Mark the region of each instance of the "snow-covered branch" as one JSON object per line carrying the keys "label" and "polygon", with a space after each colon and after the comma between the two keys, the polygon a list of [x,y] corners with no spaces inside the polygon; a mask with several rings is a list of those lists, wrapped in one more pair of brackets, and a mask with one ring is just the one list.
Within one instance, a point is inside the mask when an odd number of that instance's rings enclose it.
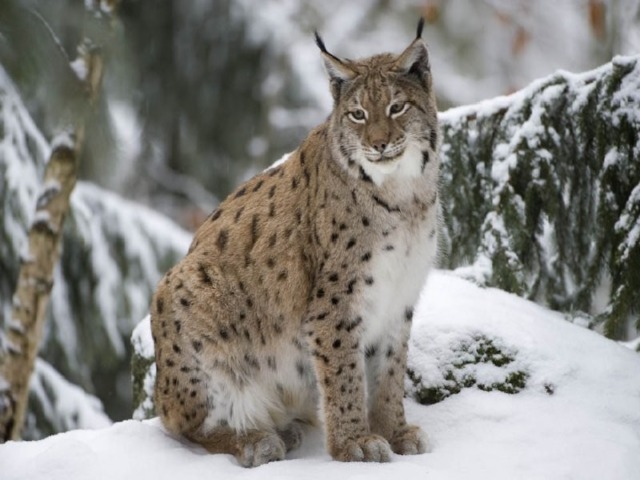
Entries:
{"label": "snow-covered branch", "polygon": [[[130,415],[128,350],[131,331],[140,318],[146,315],[149,298],[160,276],[185,253],[190,241],[189,234],[161,215],[141,205],[132,203],[90,184],[78,182],[70,200],[70,210],[62,234],[61,263],[53,272],[54,285],[39,356],[75,385],[102,398],[108,415],[118,418]],[[0,131],[3,135],[0,145],[0,202],[3,206],[0,222],[0,311],[0,330],[12,328],[11,310],[20,304],[12,301],[19,269],[19,258],[28,263],[33,260],[32,251],[25,248],[29,226],[35,221],[34,205],[44,206],[60,191],[60,183],[52,180],[41,182],[50,147],[29,116],[14,85],[0,66]],[[25,436],[31,438],[56,433],[67,424],[58,418],[59,409],[44,408],[41,396],[35,395],[32,384],[29,411],[34,413],[29,419]],[[61,382],[46,382],[49,398],[62,398],[64,392],[56,392]],[[0,347],[7,344],[0,333]],[[96,416],[87,416],[88,422]]]}
{"label": "snow-covered branch", "polygon": [[444,136],[442,178],[446,247],[444,265],[483,285],[495,286],[537,301],[596,325],[602,323],[606,334],[614,338],[625,338],[632,329],[640,311],[637,293],[640,289],[640,150],[640,57],[617,57],[610,63],[593,71],[581,74],[561,72],[540,80],[514,95],[450,110],[441,115]]}

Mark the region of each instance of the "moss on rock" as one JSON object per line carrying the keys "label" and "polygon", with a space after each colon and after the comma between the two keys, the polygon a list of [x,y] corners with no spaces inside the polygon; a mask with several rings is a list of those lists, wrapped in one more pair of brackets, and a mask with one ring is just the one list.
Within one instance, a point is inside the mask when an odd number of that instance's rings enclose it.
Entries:
{"label": "moss on rock", "polygon": [[438,378],[426,379],[413,368],[409,368],[407,373],[410,383],[409,394],[415,398],[419,403],[428,405],[440,402],[448,397],[459,393],[466,388],[475,388],[489,392],[495,390],[509,394],[516,394],[525,388],[530,373],[516,361],[517,351],[501,345],[497,341],[479,333],[470,340],[466,339],[452,344],[446,356],[434,359],[441,374]]}

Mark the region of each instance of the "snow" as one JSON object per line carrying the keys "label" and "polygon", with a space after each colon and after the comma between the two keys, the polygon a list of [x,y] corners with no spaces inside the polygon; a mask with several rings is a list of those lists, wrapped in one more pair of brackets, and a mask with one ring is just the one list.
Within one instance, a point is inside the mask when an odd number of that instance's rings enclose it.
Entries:
{"label": "snow", "polygon": [[[14,204],[9,206],[16,209],[24,205],[32,206],[38,180],[36,165],[44,163],[49,149],[46,141],[27,112],[15,87],[4,70],[0,66],[0,123],[3,128],[4,135],[0,140],[0,151],[6,158],[6,173],[7,189],[13,192],[11,196],[16,199]],[[26,228],[14,221],[13,215],[4,215],[5,227],[11,234],[21,238],[26,238]]]}
{"label": "snow", "polygon": [[628,342],[620,342],[621,345],[632,350],[640,352],[640,337]]}
{"label": "snow", "polygon": [[[621,260],[626,261],[631,253],[632,249],[639,245],[640,237],[640,225],[632,213],[634,206],[640,205],[640,184],[635,186],[628,199],[625,209],[614,226],[616,233],[621,234],[626,234],[626,236],[618,248],[621,255]],[[640,213],[640,211],[634,215],[637,217]]]}
{"label": "snow", "polygon": [[612,61],[613,68],[628,69],[630,65],[634,65],[633,72],[625,76],[618,91],[613,95],[612,102],[612,106],[618,107],[618,111],[613,118],[614,126],[618,124],[624,116],[630,124],[636,123],[640,123],[640,111],[637,106],[640,105],[640,93],[637,88],[638,80],[640,77],[640,62],[634,61],[633,57],[615,56]]}
{"label": "snow", "polygon": [[25,243],[26,244],[23,244],[19,252],[19,258],[22,263],[30,263],[34,262],[35,259],[32,253],[31,253],[29,244]]}
{"label": "snow", "polygon": [[[118,355],[123,356],[125,352],[123,336],[133,328],[132,318],[142,318],[148,310],[149,286],[143,279],[154,279],[153,284],[162,277],[157,261],[158,252],[170,251],[177,246],[185,253],[191,240],[191,235],[176,226],[168,219],[150,208],[128,201],[113,193],[86,182],[78,182],[71,197],[74,219],[77,224],[78,234],[87,244],[91,245],[91,262],[93,271],[100,272],[93,293],[100,310],[109,343]],[[136,259],[136,265],[130,265],[130,269],[140,269],[140,274],[124,279],[114,256],[111,236],[116,237],[126,231],[127,242],[123,242],[126,259]],[[123,289],[131,313],[129,318],[122,318],[119,307],[113,300]],[[150,245],[148,232],[161,232],[154,239],[154,243]]]}
{"label": "snow", "polygon": [[455,274],[462,278],[469,280],[478,285],[486,285],[493,271],[493,265],[490,258],[482,252],[479,252],[474,262],[475,264],[458,267],[454,270]]}
{"label": "snow", "polygon": [[[135,328],[132,333],[131,338],[134,354],[146,360],[153,361],[155,356],[153,339],[151,331],[150,318],[148,314]],[[147,412],[152,412],[154,407],[152,398],[156,373],[156,366],[154,362],[145,373],[142,383],[142,387],[145,397],[134,410],[132,418],[138,420],[142,420],[148,416]]]}
{"label": "snow", "polygon": [[112,177],[108,184],[115,186],[126,184],[126,179],[136,174],[136,164],[135,160],[142,152],[142,127],[139,123],[135,111],[130,104],[117,100],[109,99],[107,102],[107,107],[114,130],[114,134],[116,138],[115,146],[117,150],[117,154],[110,160],[113,162],[112,171]]}
{"label": "snow", "polygon": [[[457,269],[459,274],[480,284],[497,283],[528,298],[568,311],[568,315],[584,323],[586,315],[591,326],[610,322],[613,304],[619,308],[624,302],[621,295],[613,295],[622,277],[617,273],[624,263],[632,262],[640,241],[640,212],[637,207],[640,196],[640,186],[624,184],[624,170],[633,173],[636,159],[640,157],[640,145],[629,132],[629,144],[607,145],[595,160],[602,162],[602,168],[587,175],[584,180],[571,178],[561,160],[580,158],[566,154],[561,137],[569,132],[569,125],[550,127],[558,107],[553,100],[563,98],[558,104],[566,107],[577,138],[589,138],[582,129],[588,122],[580,119],[585,107],[596,108],[603,124],[615,124],[633,133],[640,122],[638,115],[640,69],[637,56],[628,57],[616,56],[612,62],[587,72],[577,74],[561,71],[537,80],[514,94],[448,110],[438,115],[446,136],[458,145],[457,132],[462,131],[468,136],[461,145],[442,149],[443,183],[453,185],[461,167],[470,173],[457,190],[476,189],[488,199],[489,214],[484,214],[479,247],[471,244],[469,250],[452,248],[454,261],[472,263]],[[587,261],[593,268],[571,261],[563,242],[571,242],[571,232],[553,231],[564,228],[550,202],[543,202],[543,216],[529,201],[539,194],[544,197],[555,194],[560,192],[563,203],[558,211],[565,211],[572,223],[582,217],[594,216],[593,222],[608,215],[616,217],[614,254],[609,261],[621,266],[612,268],[611,278],[605,267],[597,266],[598,238],[596,230],[590,245],[584,244]],[[535,222],[533,247],[539,254],[531,256],[522,249],[521,239],[513,232],[522,226],[528,229]],[[445,213],[450,220],[452,238],[464,231],[455,209],[467,203],[454,201]],[[482,155],[478,137],[493,145],[492,159],[476,166],[478,177],[473,170],[474,154]],[[613,91],[610,108],[594,90],[610,83]],[[624,187],[635,190],[619,206],[621,191],[616,190],[614,178],[620,178]],[[583,182],[592,182],[589,210],[581,204]],[[638,317],[629,312],[625,321],[629,328],[628,338],[637,336],[634,324]],[[585,272],[599,271],[594,287],[585,286]],[[509,263],[508,274],[514,281],[507,285],[504,269],[494,269],[503,259]],[[487,132],[495,126],[499,121],[498,133],[492,138]],[[587,291],[594,293],[589,300],[578,305]],[[569,176],[564,183],[558,181],[557,175]],[[584,154],[590,156],[595,150],[591,149]],[[467,153],[460,156],[460,147]]]}
{"label": "snow", "polygon": [[112,14],[113,12],[113,5],[116,3],[105,0],[100,0],[100,9],[103,13],[108,14]]}
{"label": "snow", "polygon": [[617,147],[613,146],[605,155],[603,162],[602,168],[606,170],[607,169],[611,168],[617,164],[618,160],[620,154]]}
{"label": "snow", "polygon": [[[66,220],[60,265],[56,266],[47,323],[43,333],[43,349],[51,362],[50,368],[36,369],[33,402],[25,435],[31,438],[77,427],[104,426],[107,417],[88,392],[83,398],[82,391],[95,392],[98,386],[112,382],[116,389],[112,397],[103,398],[105,404],[112,406],[115,398],[125,404],[130,391],[126,343],[134,326],[147,313],[149,299],[157,282],[169,265],[186,252],[192,236],[158,213],[87,183],[79,181],[71,196],[71,208]],[[53,180],[42,180],[46,162],[54,148],[73,148],[75,140],[68,130],[53,136],[51,143],[44,138],[26,109],[15,86],[0,65],[0,198],[3,204],[0,223],[4,236],[0,246],[0,326],[11,327],[13,283],[11,279],[17,272],[17,259],[27,262],[34,260],[26,234],[31,223],[50,229],[50,215],[45,210],[35,213],[34,207],[43,208],[60,192],[61,184]],[[84,267],[87,281],[71,282],[65,275],[73,276]],[[0,349],[16,349],[0,332]],[[76,386],[50,372],[51,368],[66,373]],[[92,370],[98,364],[106,365],[99,376],[92,376]],[[87,304],[84,313],[77,312],[78,299]],[[19,299],[13,295],[13,305],[18,306]],[[129,132],[133,143],[135,132]],[[85,414],[93,410],[101,414]]]}
{"label": "snow", "polygon": [[[0,128],[3,134],[0,139],[0,192],[0,197],[4,198],[0,220],[2,227],[10,241],[0,243],[0,255],[6,258],[16,257],[29,251],[22,246],[27,244],[27,228],[33,217],[33,207],[39,180],[38,167],[44,164],[49,150],[49,146],[25,108],[16,89],[5,70],[0,66]],[[0,317],[9,318],[11,314],[11,303],[5,300],[0,307]],[[4,191],[1,189],[4,182]],[[28,255],[23,257],[28,260]]]}
{"label": "snow", "polygon": [[88,71],[87,65],[85,59],[81,56],[70,62],[70,67],[80,81],[84,82],[87,79]]}
{"label": "snow", "polygon": [[288,153],[286,154],[285,154],[279,159],[275,162],[269,166],[267,170],[270,170],[279,166],[283,164],[289,158],[292,153]]}
{"label": "snow", "polygon": [[[53,275],[54,287],[51,291],[51,300],[50,305],[56,324],[56,328],[60,331],[59,340],[63,350],[68,358],[73,359],[78,358],[78,345],[80,338],[73,314],[69,304],[66,300],[69,294],[68,290],[68,286],[64,278],[61,264],[59,262],[54,269]],[[77,371],[85,375],[89,376],[90,372],[87,366],[78,365]]]}
{"label": "snow", "polygon": [[102,325],[106,331],[109,342],[113,347],[118,356],[123,356],[125,351],[124,343],[119,333],[117,325],[118,318],[117,311],[117,306],[113,299],[117,298],[117,293],[121,278],[117,265],[111,260],[110,244],[102,233],[100,222],[93,221],[93,212],[78,197],[82,198],[82,189],[73,192],[73,205],[76,209],[80,235],[88,240],[92,246],[91,260],[93,271],[101,273],[92,292],[103,316]]}
{"label": "snow", "polygon": [[[638,113],[637,106],[640,102],[640,94],[637,90],[637,78],[640,74],[640,65],[637,61],[637,56],[616,56],[610,64],[605,64],[586,72],[574,73],[563,70],[558,70],[554,73],[534,80],[525,87],[510,95],[497,96],[471,104],[451,108],[439,114],[440,123],[453,124],[475,117],[487,117],[508,109],[518,109],[521,104],[529,100],[539,91],[543,94],[542,101],[548,103],[552,102],[554,97],[561,95],[565,92],[565,87],[553,83],[566,82],[570,91],[576,93],[576,99],[572,105],[572,109],[577,112],[582,108],[585,101],[592,89],[596,87],[596,81],[614,67],[625,68],[635,64],[634,71],[630,74],[626,75],[619,89],[615,94],[612,101],[624,106],[630,106],[622,112],[632,120]],[[532,133],[531,129],[540,128],[539,117],[545,110],[541,109],[531,114],[537,122],[522,125],[520,135],[526,137]],[[515,146],[519,140],[514,139],[510,143]]]}
{"label": "snow", "polygon": [[150,358],[154,357],[154,345],[151,333],[150,322],[150,316],[148,315],[134,328],[132,335],[132,341],[135,351],[142,356],[146,358]]}
{"label": "snow", "polygon": [[60,149],[74,150],[75,144],[74,136],[73,132],[68,130],[64,130],[56,134],[53,139],[51,143],[51,150],[54,151]]}
{"label": "snow", "polygon": [[40,359],[36,359],[34,375],[31,377],[30,392],[39,398],[40,404],[45,411],[46,418],[55,420],[57,430],[65,430],[76,426],[82,429],[92,429],[108,427],[113,423],[104,412],[101,401],[96,397],[87,393],[81,388],[69,382],[48,363]]}
{"label": "snow", "polygon": [[24,334],[25,332],[25,328],[23,324],[19,321],[14,318],[10,318],[6,323],[6,327],[8,331],[10,331],[15,332],[19,334]]}
{"label": "snow", "polygon": [[60,193],[62,187],[58,180],[51,178],[46,180],[42,186],[41,190],[38,197],[36,205],[36,209],[46,208],[47,206],[52,199]]}
{"label": "snow", "polygon": [[[481,288],[449,272],[433,271],[417,307],[408,363],[427,381],[437,383],[444,368],[457,362],[455,346],[483,335],[514,360],[504,367],[527,371],[526,388],[514,395],[470,387],[432,406],[422,406],[407,398],[406,405],[408,419],[423,426],[431,441],[429,453],[417,456],[394,456],[389,464],[345,464],[332,461],[324,449],[321,431],[309,427],[301,448],[288,454],[287,460],[245,471],[230,455],[210,455],[201,448],[167,434],[157,419],[120,422],[106,429],[73,431],[32,442],[10,442],[0,447],[2,479],[54,480],[132,478],[139,480],[171,478],[240,478],[245,479],[298,478],[309,479],[343,478],[364,479],[412,478],[447,479],[588,479],[637,480],[640,463],[640,355],[593,332],[564,321],[561,315],[503,291]],[[496,381],[502,374],[496,366],[478,365],[475,374],[484,381]],[[144,331],[149,322],[144,322],[137,328],[137,337],[146,338],[144,348],[150,348],[151,340]]]}
{"label": "snow", "polygon": [[48,210],[37,210],[34,215],[33,221],[31,227],[31,228],[40,227],[44,227],[50,232],[54,234],[58,232],[56,225],[52,221],[50,213]]}

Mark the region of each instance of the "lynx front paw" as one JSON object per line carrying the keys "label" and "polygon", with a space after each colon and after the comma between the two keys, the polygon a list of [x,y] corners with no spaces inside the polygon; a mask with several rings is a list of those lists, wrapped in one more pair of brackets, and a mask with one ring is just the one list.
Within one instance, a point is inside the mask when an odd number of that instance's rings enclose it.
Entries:
{"label": "lynx front paw", "polygon": [[388,442],[382,437],[374,434],[370,434],[351,440],[345,441],[334,447],[330,447],[331,456],[336,460],[346,462],[389,462],[391,454],[391,449]]}
{"label": "lynx front paw", "polygon": [[276,434],[261,432],[255,432],[245,437],[246,442],[241,446],[239,455],[237,457],[240,464],[245,467],[255,467],[270,462],[284,459],[285,455],[285,445],[282,439]]}
{"label": "lynx front paw", "polygon": [[412,455],[425,453],[427,446],[427,437],[420,427],[412,425],[407,425],[395,434],[390,443],[393,452],[403,455]]}

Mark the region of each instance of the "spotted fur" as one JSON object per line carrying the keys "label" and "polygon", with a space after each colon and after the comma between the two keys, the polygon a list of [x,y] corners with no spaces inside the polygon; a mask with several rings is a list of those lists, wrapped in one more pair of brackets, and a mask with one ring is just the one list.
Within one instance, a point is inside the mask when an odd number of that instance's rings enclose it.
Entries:
{"label": "spotted fur", "polygon": [[318,35],[318,43],[330,77],[334,108],[327,121],[312,131],[288,160],[248,181],[227,198],[197,231],[188,255],[165,275],[158,287],[151,305],[152,330],[155,342],[157,374],[154,396],[158,413],[167,429],[204,446],[211,452],[233,454],[244,467],[281,459],[301,442],[300,423],[324,423],[328,452],[339,461],[388,461],[391,453],[410,454],[425,452],[427,442],[420,428],[406,424],[403,402],[407,346],[414,305],[436,253],[438,196],[438,125],[427,49],[419,35],[401,55],[383,54],[352,62],[330,54]]}

